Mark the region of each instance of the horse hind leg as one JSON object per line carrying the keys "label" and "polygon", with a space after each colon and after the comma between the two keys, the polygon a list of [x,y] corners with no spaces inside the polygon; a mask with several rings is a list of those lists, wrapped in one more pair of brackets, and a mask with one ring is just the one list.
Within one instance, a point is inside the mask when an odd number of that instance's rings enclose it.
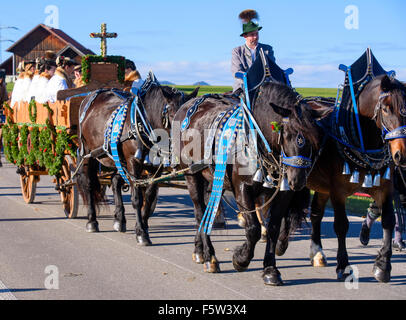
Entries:
{"label": "horse hind leg", "polygon": [[122,198],[122,188],[124,184],[124,180],[123,179],[119,174],[115,174],[112,179],[112,185],[111,183],[114,198],[115,206],[114,219],[113,228],[115,231],[125,233],[126,231],[126,224],[125,211]]}
{"label": "horse hind leg", "polygon": [[99,182],[97,176],[98,167],[95,159],[90,158],[85,160],[79,174],[77,178],[77,184],[80,194],[82,195],[83,201],[87,208],[88,221],[86,225],[86,232],[92,233],[99,232],[99,228],[98,223],[96,219],[96,209],[97,197],[95,193],[97,190],[97,186]]}
{"label": "horse hind leg", "polygon": [[132,197],[131,196],[132,201],[132,205],[135,210],[136,223],[135,228],[136,239],[138,244],[142,246],[148,246],[152,245],[149,235],[148,230],[144,224],[142,217],[142,213],[143,195],[144,193],[141,187],[136,187],[134,185],[131,189]]}

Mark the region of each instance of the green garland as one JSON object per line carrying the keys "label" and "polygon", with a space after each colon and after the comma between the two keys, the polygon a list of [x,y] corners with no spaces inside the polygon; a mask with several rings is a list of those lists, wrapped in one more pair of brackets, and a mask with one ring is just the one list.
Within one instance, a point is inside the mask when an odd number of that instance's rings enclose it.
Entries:
{"label": "green garland", "polygon": [[86,84],[89,83],[90,79],[91,69],[91,63],[116,63],[118,66],[118,72],[117,76],[119,83],[123,83],[125,79],[125,57],[121,56],[108,56],[104,57],[95,55],[87,55],[82,57],[82,79]]}
{"label": "green garland", "polygon": [[[35,99],[32,99],[29,104],[28,109],[29,113],[29,117],[32,123],[35,123],[37,118],[37,108]],[[34,109],[34,112],[32,112],[32,109]]]}

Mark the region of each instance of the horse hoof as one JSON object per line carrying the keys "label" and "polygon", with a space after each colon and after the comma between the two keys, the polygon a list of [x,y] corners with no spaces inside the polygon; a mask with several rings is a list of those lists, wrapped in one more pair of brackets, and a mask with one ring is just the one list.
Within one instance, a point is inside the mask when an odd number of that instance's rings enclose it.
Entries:
{"label": "horse hoof", "polygon": [[138,236],[136,237],[137,241],[137,244],[141,246],[151,246],[152,244],[152,243],[148,236]]}
{"label": "horse hoof", "polygon": [[369,242],[370,236],[370,230],[365,222],[362,225],[359,238],[362,245],[367,246]]}
{"label": "horse hoof", "polygon": [[192,257],[193,261],[197,264],[202,264],[204,263],[202,254],[198,253],[193,253]]}
{"label": "horse hoof", "polygon": [[219,263],[215,257],[212,257],[210,261],[204,263],[204,272],[209,273],[219,273],[220,271]]}
{"label": "horse hoof", "polygon": [[233,258],[233,265],[235,270],[239,272],[243,272],[247,270],[248,266],[249,265],[244,266],[238,263],[234,257]]}
{"label": "horse hoof", "polygon": [[280,286],[284,284],[283,283],[280,273],[277,269],[273,268],[266,268],[264,271],[263,278],[265,286],[266,285],[276,286]]}
{"label": "horse hoof", "polygon": [[405,243],[402,241],[396,241],[394,240],[392,244],[393,249],[396,250],[400,252],[405,249]]}
{"label": "horse hoof", "polygon": [[94,222],[88,222],[86,225],[86,231],[89,233],[95,233],[99,232],[98,222],[96,221]]}
{"label": "horse hoof", "polygon": [[245,228],[246,224],[246,220],[245,219],[241,213],[239,213],[237,217],[238,223],[238,224],[241,228]]}
{"label": "horse hoof", "polygon": [[288,247],[289,242],[286,240],[287,241],[282,241],[278,240],[276,246],[275,250],[275,254],[278,256],[283,256],[285,253]]}
{"label": "horse hoof", "polygon": [[115,221],[113,225],[113,228],[115,231],[125,233],[126,231],[126,224],[124,223],[118,222],[120,221]]}
{"label": "horse hoof", "polygon": [[311,263],[313,267],[325,267],[327,266],[327,262],[325,257],[321,252],[317,252],[315,256],[312,258],[311,259]]}
{"label": "horse hoof", "polygon": [[391,275],[390,271],[385,271],[376,266],[374,266],[373,270],[373,274],[376,280],[383,283],[388,283],[390,280]]}
{"label": "horse hoof", "polygon": [[350,275],[350,273],[346,272],[345,273],[345,269],[339,269],[335,272],[337,272],[337,280],[340,281],[345,281]]}

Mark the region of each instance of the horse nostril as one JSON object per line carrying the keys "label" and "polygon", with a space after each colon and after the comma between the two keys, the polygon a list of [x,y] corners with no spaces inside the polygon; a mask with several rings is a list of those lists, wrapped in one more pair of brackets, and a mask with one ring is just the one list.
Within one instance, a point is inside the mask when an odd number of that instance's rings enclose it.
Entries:
{"label": "horse nostril", "polygon": [[395,164],[399,164],[400,163],[402,159],[401,152],[399,151],[397,151],[394,156],[394,160]]}

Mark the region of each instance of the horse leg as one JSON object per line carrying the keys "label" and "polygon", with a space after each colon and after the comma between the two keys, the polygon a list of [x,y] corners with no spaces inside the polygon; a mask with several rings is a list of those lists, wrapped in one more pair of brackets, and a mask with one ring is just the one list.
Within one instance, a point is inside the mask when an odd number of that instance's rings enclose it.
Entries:
{"label": "horse leg", "polygon": [[94,190],[95,178],[97,179],[97,172],[98,170],[97,161],[91,158],[85,160],[78,176],[77,180],[77,184],[84,201],[87,207],[87,211],[88,221],[86,225],[86,231],[90,233],[99,232],[98,223],[96,219],[96,202]]}
{"label": "horse leg", "polygon": [[115,207],[114,216],[114,220],[113,229],[118,232],[126,232],[126,224],[125,211],[122,198],[122,186],[124,185],[124,181],[122,177],[118,174],[115,174],[112,179],[112,189],[114,197]]}
{"label": "horse leg", "polygon": [[329,195],[315,192],[311,205],[311,212],[310,216],[312,227],[311,241],[310,252],[310,257],[311,263],[313,267],[323,267],[327,266],[327,260],[325,255],[322,249],[321,236],[321,222],[324,215],[325,207],[327,202],[329,198]]}
{"label": "horse leg", "polygon": [[131,188],[131,195],[132,205],[135,210],[136,223],[135,228],[136,239],[138,244],[142,246],[148,246],[152,245],[147,229],[143,222],[142,216],[143,192],[141,187],[133,186]]}
{"label": "horse leg", "polygon": [[[197,230],[195,237],[195,249],[192,257],[195,262],[200,264],[204,264],[204,272],[211,273],[215,273],[220,272],[219,263],[215,255],[215,251],[210,239],[210,236],[204,233],[203,228],[201,231]],[[207,191],[207,183],[201,174],[194,175],[185,177],[191,199],[194,205],[194,210],[196,222],[196,227],[199,228],[206,208],[205,201],[205,194]]]}
{"label": "horse leg", "polygon": [[348,231],[349,227],[349,222],[345,210],[345,200],[342,196],[338,196],[338,198],[336,194],[331,194],[331,202],[333,206],[334,210],[334,230],[337,236],[338,241],[337,258],[337,266],[336,268],[337,278],[339,281],[343,281],[351,274],[348,270],[349,263],[347,250],[346,247],[346,235]]}
{"label": "horse leg", "polygon": [[151,184],[143,191],[145,192],[144,197],[144,203],[142,209],[142,218],[143,224],[148,230],[149,226],[148,221],[154,210],[156,206],[158,195],[158,184]]}
{"label": "horse leg", "polygon": [[255,204],[245,184],[240,187],[234,189],[235,197],[240,208],[246,211],[251,211],[251,213],[243,213],[243,216],[246,222],[245,228],[246,240],[242,245],[238,247],[234,250],[233,259],[233,265],[236,270],[241,272],[246,270],[248,266],[254,255],[254,251],[256,243],[260,240],[261,236],[261,229],[260,224],[257,217],[255,208]]}
{"label": "horse leg", "polygon": [[374,276],[379,282],[383,282],[385,283],[390,281],[391,271],[392,242],[392,235],[394,228],[395,223],[395,219],[392,202],[392,196],[387,196],[382,206],[382,217],[383,239],[383,244],[379,252],[374,264],[373,271]]}
{"label": "horse leg", "polygon": [[278,195],[278,198],[273,202],[271,210],[271,216],[267,226],[267,241],[264,259],[263,263],[264,267],[263,276],[264,283],[267,285],[277,286],[284,285],[279,271],[276,266],[276,260],[277,244],[280,233],[282,218],[286,221],[288,220],[289,208],[294,193],[288,191]]}

